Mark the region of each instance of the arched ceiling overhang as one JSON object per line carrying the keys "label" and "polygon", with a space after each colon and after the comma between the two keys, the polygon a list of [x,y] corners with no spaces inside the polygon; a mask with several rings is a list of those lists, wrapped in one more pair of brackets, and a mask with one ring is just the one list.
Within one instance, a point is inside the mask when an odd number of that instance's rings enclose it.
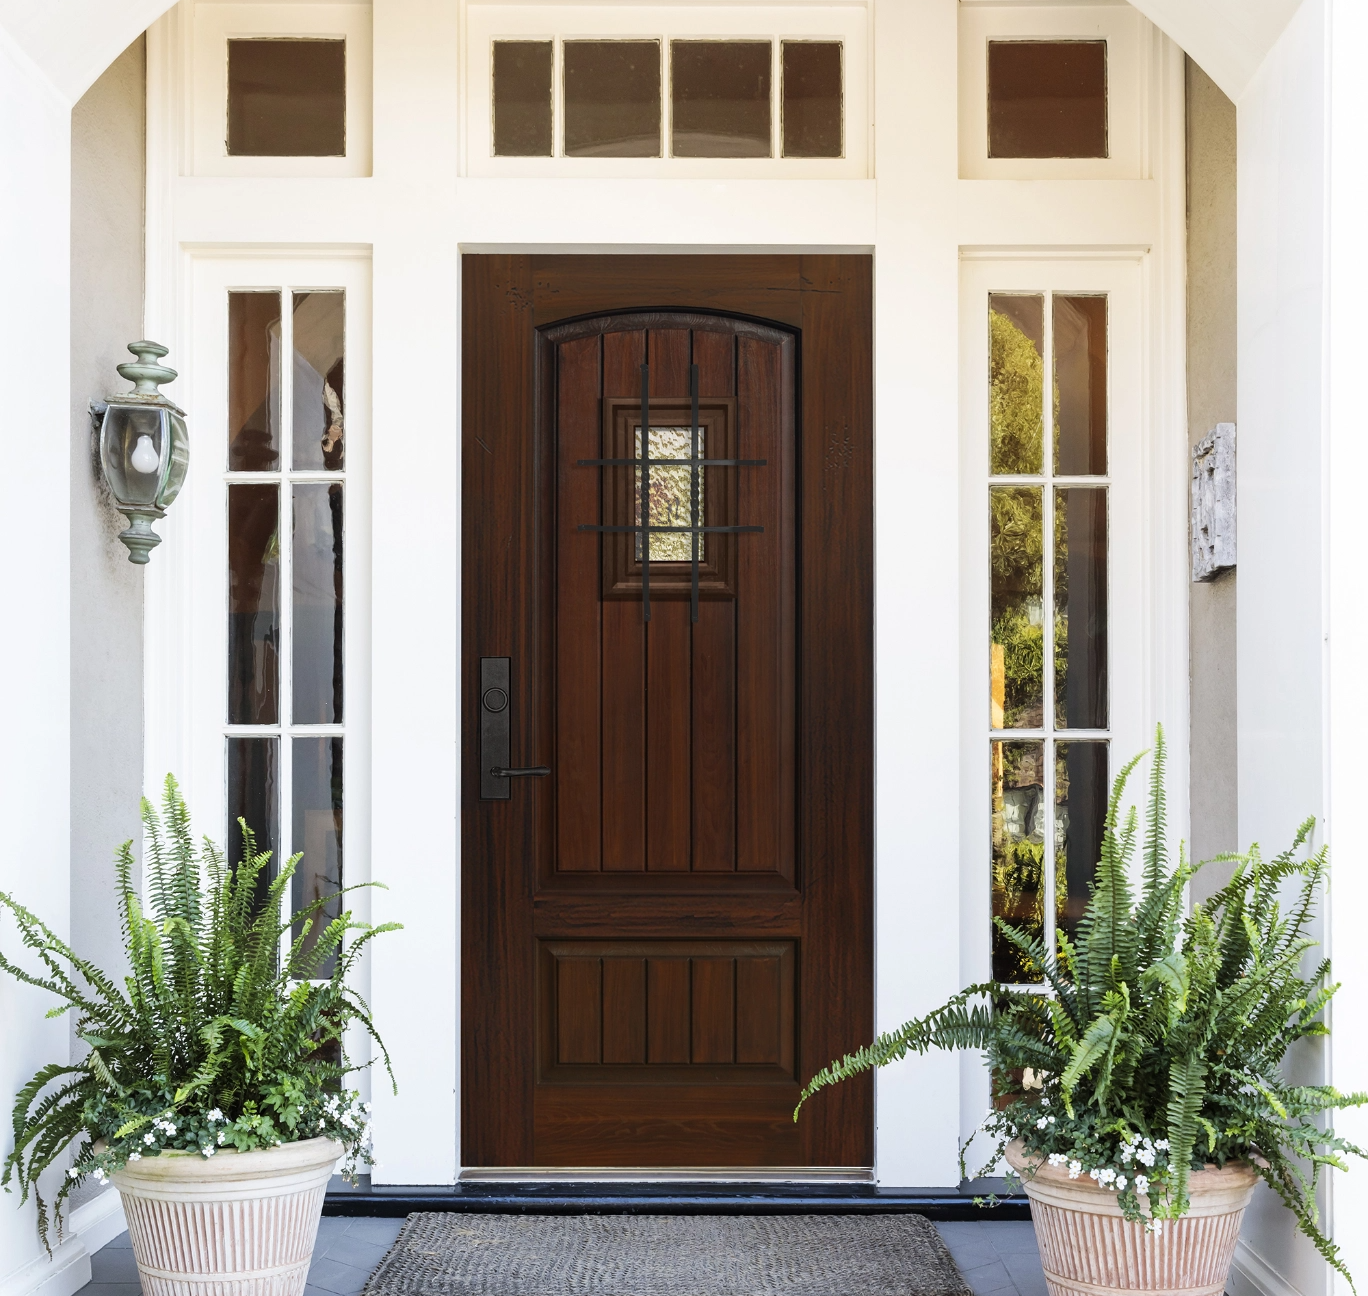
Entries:
{"label": "arched ceiling overhang", "polygon": [[[69,102],[75,102],[119,53],[161,14],[173,6],[175,0],[0,0],[0,25]],[[1302,0],[1133,0],[1136,6],[1192,56],[1231,98],[1237,101]]]}

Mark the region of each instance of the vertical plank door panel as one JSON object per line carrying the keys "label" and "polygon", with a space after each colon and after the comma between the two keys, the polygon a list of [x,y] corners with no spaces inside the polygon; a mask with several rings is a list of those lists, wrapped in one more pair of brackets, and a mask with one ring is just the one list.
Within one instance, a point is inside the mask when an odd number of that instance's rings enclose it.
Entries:
{"label": "vertical plank door panel", "polygon": [[738,1063],[761,1064],[777,1064],[780,1060],[779,1020],[780,1016],[780,989],[779,960],[771,956],[737,959],[736,1016],[736,1050]]}
{"label": "vertical plank door panel", "polygon": [[581,958],[562,958],[557,960],[557,1059],[563,1064],[597,1064],[601,1059],[602,1001],[601,992],[601,963],[599,959]]}
{"label": "vertical plank door panel", "polygon": [[651,1064],[680,1064],[689,1062],[691,1029],[689,960],[685,958],[652,958],[647,961],[647,1057]]}
{"label": "vertical plank door panel", "polygon": [[[688,871],[691,859],[691,797],[692,787],[690,718],[692,687],[690,665],[692,629],[690,603],[678,599],[654,601],[651,620],[647,628],[647,868],[654,871]],[[640,605],[633,603],[632,607],[640,614]]]}
{"label": "vertical plank door panel", "polygon": [[595,336],[566,342],[558,348],[557,369],[559,509],[556,558],[558,602],[556,644],[557,659],[555,788],[556,794],[556,868],[561,871],[599,871],[602,862],[601,793],[600,605],[598,595],[599,544],[595,533],[578,531],[579,523],[598,519],[600,469],[577,466],[578,459],[599,457],[600,339]]}
{"label": "vertical plank door panel", "polygon": [[650,368],[650,393],[653,398],[677,398],[689,395],[690,333],[688,329],[652,329],[649,334],[648,353]]}
{"label": "vertical plank door panel", "polygon": [[609,957],[603,959],[603,1063],[608,1064],[641,1064],[646,1062],[646,966],[643,958]]}
{"label": "vertical plank door panel", "polygon": [[692,1059],[695,1064],[727,1064],[735,1061],[735,960],[728,958],[703,958],[691,959],[692,985]]}

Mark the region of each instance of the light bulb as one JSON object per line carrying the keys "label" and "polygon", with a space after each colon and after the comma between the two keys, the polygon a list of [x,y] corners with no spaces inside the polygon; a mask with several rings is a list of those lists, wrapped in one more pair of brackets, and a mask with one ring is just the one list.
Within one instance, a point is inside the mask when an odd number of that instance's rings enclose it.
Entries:
{"label": "light bulb", "polygon": [[132,468],[139,473],[149,475],[155,473],[159,466],[159,456],[149,435],[144,434],[139,437],[135,447],[130,457],[130,463]]}

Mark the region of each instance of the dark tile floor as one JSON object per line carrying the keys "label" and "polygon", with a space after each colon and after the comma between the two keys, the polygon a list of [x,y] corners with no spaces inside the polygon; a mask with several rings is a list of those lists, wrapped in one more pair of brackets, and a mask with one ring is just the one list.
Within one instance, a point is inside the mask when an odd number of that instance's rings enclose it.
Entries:
{"label": "dark tile floor", "polygon": [[[1045,1296],[1045,1285],[1030,1222],[962,1222],[937,1225],[950,1251],[976,1296]],[[367,1278],[394,1241],[404,1223],[402,1219],[323,1218],[305,1296],[358,1296]],[[124,1232],[92,1257],[92,1279],[79,1296],[141,1296],[128,1234]]]}

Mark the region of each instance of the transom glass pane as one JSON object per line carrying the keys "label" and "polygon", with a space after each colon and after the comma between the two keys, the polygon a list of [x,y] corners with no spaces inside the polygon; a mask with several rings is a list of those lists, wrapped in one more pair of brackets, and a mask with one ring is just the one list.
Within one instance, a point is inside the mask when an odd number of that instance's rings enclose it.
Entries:
{"label": "transom glass pane", "polygon": [[563,47],[564,105],[564,155],[578,157],[659,157],[661,153],[661,68],[660,41],[565,41]]}
{"label": "transom glass pane", "polygon": [[841,41],[783,41],[782,46],[782,116],[783,156],[791,158],[838,158],[843,156],[843,48]]}
{"label": "transom glass pane", "polygon": [[[691,526],[691,469],[683,465],[661,466],[651,465],[650,471],[649,505],[650,509],[649,526]],[[692,430],[686,427],[651,427],[649,459],[688,459],[691,455]],[[650,534],[650,557],[652,562],[690,562],[693,554],[691,535],[686,532],[662,532]],[[641,524],[641,468],[634,469],[634,502],[633,525]],[[698,526],[704,525],[704,469],[698,471]],[[641,428],[638,424],[634,430],[635,457],[641,458]],[[704,437],[700,430],[698,454],[701,459],[705,454]],[[639,533],[636,538],[635,560],[641,560],[641,541]],[[704,540],[699,536],[699,558],[703,558]]]}
{"label": "transom glass pane", "polygon": [[331,38],[229,39],[228,43],[228,109],[227,151],[230,156],[344,156],[346,112],[346,40]]}
{"label": "transom glass pane", "polygon": [[493,149],[495,156],[551,156],[553,149],[553,41],[494,41],[493,46]]}
{"label": "transom glass pane", "polygon": [[988,156],[998,158],[1102,158],[1108,156],[1107,127],[1107,47],[1105,41],[1061,41],[1019,40],[988,42]]}
{"label": "transom glass pane", "polygon": [[671,48],[672,155],[682,157],[769,157],[771,152],[771,43],[754,41],[672,41]]}

